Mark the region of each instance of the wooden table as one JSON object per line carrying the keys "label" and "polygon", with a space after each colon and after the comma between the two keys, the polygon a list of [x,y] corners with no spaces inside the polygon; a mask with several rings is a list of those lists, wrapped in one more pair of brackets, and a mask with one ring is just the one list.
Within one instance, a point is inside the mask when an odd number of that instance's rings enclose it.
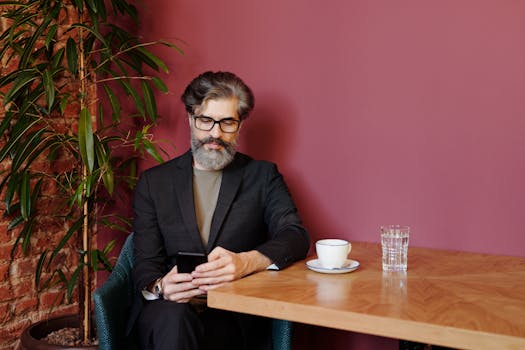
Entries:
{"label": "wooden table", "polygon": [[500,256],[423,248],[409,247],[408,268],[407,273],[383,273],[381,269],[381,252],[378,243],[354,243],[349,257],[360,262],[361,266],[356,271],[344,274],[322,274],[308,270],[305,261],[301,261],[282,271],[264,271],[226,285],[208,293],[208,303],[210,307],[375,335],[464,349],[525,349],[525,258]]}

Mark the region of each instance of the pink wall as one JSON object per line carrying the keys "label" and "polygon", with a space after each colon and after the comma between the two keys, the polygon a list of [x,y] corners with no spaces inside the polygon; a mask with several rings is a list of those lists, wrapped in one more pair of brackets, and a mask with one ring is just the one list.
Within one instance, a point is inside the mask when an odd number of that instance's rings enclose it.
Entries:
{"label": "pink wall", "polygon": [[[330,236],[365,241],[378,241],[378,226],[383,223],[402,223],[412,226],[411,245],[525,256],[525,20],[525,2],[518,0],[369,1],[317,1],[295,0],[279,1],[149,0],[141,11],[143,19],[141,30],[147,38],[163,37],[176,42],[187,52],[183,57],[163,49],[171,68],[169,85],[173,95],[161,98],[160,112],[163,116],[156,135],[173,141],[177,149],[168,148],[174,157],[188,148],[188,130],[179,98],[182,88],[197,74],[205,70],[231,70],[240,75],[253,89],[257,98],[255,111],[243,129],[241,149],[255,157],[276,161],[286,178],[313,239]],[[301,348],[346,348],[350,343],[359,348],[363,338],[344,332],[316,329],[305,326],[299,329]],[[388,348],[380,337],[363,340],[371,348]]]}

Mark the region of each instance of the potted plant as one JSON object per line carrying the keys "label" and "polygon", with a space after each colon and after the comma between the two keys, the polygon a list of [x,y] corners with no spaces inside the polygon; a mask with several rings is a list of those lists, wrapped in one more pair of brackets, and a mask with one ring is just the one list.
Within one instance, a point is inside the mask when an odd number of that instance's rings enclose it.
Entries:
{"label": "potted plant", "polygon": [[[22,1],[0,1],[1,20],[9,26],[0,35],[0,58],[3,67],[12,67],[0,76],[0,104],[4,110],[4,116],[0,123],[0,160],[4,169],[0,174],[0,189],[10,230],[18,234],[12,248],[12,257],[20,250],[26,255],[32,251],[32,239],[43,221],[51,221],[66,228],[52,246],[41,253],[35,271],[36,286],[40,289],[58,285],[62,287],[68,301],[78,291],[81,336],[84,344],[90,341],[92,274],[99,269],[112,269],[108,256],[112,243],[100,250],[93,246],[92,241],[97,226],[101,225],[128,230],[125,219],[106,211],[104,205],[115,199],[122,183],[132,187],[135,176],[135,161],[146,154],[161,162],[162,158],[148,131],[157,119],[157,114],[154,89],[166,93],[166,86],[157,74],[168,70],[163,61],[149,50],[151,45],[163,45],[178,49],[166,41],[143,42],[135,35],[114,22],[126,18],[137,19],[136,7],[125,0],[26,0]],[[63,261],[63,251],[69,246],[78,251],[78,258],[66,267]]]}

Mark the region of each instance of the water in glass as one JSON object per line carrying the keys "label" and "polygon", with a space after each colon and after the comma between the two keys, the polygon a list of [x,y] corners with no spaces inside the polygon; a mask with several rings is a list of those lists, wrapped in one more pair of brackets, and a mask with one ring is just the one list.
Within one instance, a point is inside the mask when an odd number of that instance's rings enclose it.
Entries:
{"label": "water in glass", "polygon": [[384,271],[407,271],[407,257],[409,238],[409,228],[406,226],[390,225],[381,227],[382,258],[382,267]]}

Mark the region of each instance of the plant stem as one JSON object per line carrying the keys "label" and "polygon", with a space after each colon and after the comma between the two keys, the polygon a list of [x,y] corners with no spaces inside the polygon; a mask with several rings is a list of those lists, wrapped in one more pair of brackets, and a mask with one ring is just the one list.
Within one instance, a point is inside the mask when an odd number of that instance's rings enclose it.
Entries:
{"label": "plant stem", "polygon": [[[84,344],[88,344],[91,337],[90,317],[89,306],[90,308],[91,285],[89,269],[90,246],[89,237],[89,212],[87,188],[87,181],[85,181],[88,172],[86,164],[82,164],[82,171],[83,187],[82,192],[83,204],[82,247],[83,253],[82,257],[83,261],[82,268],[82,284],[83,292],[79,294],[79,305],[82,318],[80,326]],[[87,107],[86,98],[87,100],[86,74],[86,68],[84,44],[83,37],[84,33],[82,27],[79,27],[79,68],[80,90],[80,111]],[[80,13],[78,22],[83,23],[83,13]]]}

